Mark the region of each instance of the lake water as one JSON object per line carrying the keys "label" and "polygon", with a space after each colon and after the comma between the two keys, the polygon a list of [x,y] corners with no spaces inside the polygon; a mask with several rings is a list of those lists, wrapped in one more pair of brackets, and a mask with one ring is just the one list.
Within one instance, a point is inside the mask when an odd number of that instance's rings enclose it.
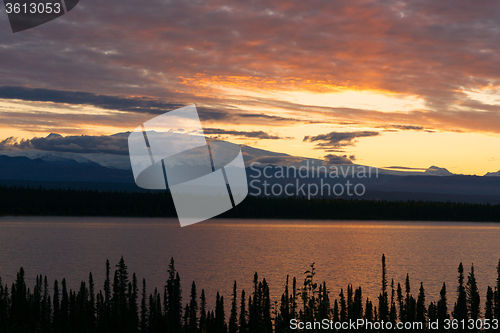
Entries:
{"label": "lake water", "polygon": [[381,270],[381,257],[384,252],[387,259],[388,277],[403,284],[407,272],[411,275],[412,291],[416,296],[421,280],[426,290],[427,302],[437,300],[442,283],[447,282],[449,303],[453,305],[455,298],[457,267],[463,261],[467,273],[474,262],[483,307],[487,285],[495,286],[496,266],[500,257],[500,224],[433,222],[392,222],[280,220],[247,220],[213,219],[181,229],[176,219],[73,217],[0,217],[0,275],[5,283],[12,284],[19,268],[24,266],[28,279],[28,286],[32,288],[37,274],[47,275],[50,281],[66,277],[69,287],[76,290],[81,280],[86,280],[91,270],[98,290],[102,288],[105,276],[105,262],[108,258],[113,267],[123,255],[130,273],[135,272],[140,280],[146,278],[149,293],[155,287],[162,288],[165,284],[169,260],[173,256],[180,275],[184,298],[188,298],[191,282],[195,280],[199,292],[204,287],[211,309],[214,302],[216,290],[229,299],[234,279],[238,282],[238,294],[242,288],[251,291],[253,275],[256,271],[269,282],[272,296],[276,299],[283,292],[286,275],[297,276],[299,286],[303,281],[303,273],[311,262],[316,263],[318,281],[325,281],[336,299],[341,288],[362,286],[364,295],[374,299],[380,290]]}

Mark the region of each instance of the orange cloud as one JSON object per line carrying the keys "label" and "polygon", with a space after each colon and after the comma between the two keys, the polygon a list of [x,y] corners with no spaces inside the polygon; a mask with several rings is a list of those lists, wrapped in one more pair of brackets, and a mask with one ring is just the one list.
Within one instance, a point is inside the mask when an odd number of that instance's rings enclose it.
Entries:
{"label": "orange cloud", "polygon": [[[113,3],[88,0],[85,7],[72,13],[71,20],[58,20],[30,34],[10,34],[2,31],[2,43],[7,46],[0,55],[3,66],[0,75],[2,85],[41,87],[117,96],[143,96],[174,101],[181,104],[194,103],[226,115],[209,121],[217,121],[222,125],[236,121],[259,121],[278,126],[294,123],[293,116],[300,124],[305,116],[326,122],[356,122],[376,126],[387,124],[420,126],[446,131],[460,130],[499,133],[498,103],[476,100],[464,92],[468,90],[484,91],[500,85],[499,46],[493,32],[499,29],[500,3],[493,1],[474,3],[465,0],[449,1],[346,1],[246,1],[231,3],[220,1],[205,3],[185,1],[172,2],[148,1],[146,10],[140,3],[128,2]],[[228,92],[228,88],[265,91],[298,91],[329,92],[348,89],[416,96],[424,101],[425,108],[404,112],[387,112],[383,110],[338,108],[322,108],[242,95]],[[264,117],[264,111],[252,111],[256,106],[284,114],[271,120]],[[240,114],[261,114],[261,117],[244,117]]]}

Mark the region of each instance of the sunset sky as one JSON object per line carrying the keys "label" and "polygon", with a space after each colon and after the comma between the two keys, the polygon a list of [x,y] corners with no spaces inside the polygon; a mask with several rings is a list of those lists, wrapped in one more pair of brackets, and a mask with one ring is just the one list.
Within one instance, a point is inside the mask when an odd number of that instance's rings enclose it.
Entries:
{"label": "sunset sky", "polygon": [[[76,8],[60,18],[36,28],[13,34],[3,6],[0,15],[0,142],[8,138],[29,139],[55,133],[63,135],[107,135],[130,131],[154,116],[188,104],[197,104],[206,135],[259,148],[307,157],[322,158],[329,154],[348,156],[354,163],[382,167],[426,168],[435,165],[459,173],[480,175],[500,169],[500,2],[492,0],[478,2],[453,0],[391,1],[182,1],[82,0]],[[13,149],[11,139],[0,143],[0,149]]]}

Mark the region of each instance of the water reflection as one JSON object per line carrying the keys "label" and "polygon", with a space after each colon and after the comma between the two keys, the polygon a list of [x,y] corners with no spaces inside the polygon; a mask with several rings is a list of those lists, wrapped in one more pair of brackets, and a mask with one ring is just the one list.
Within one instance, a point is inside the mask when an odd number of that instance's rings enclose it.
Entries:
{"label": "water reflection", "polygon": [[363,287],[364,295],[374,299],[379,292],[381,275],[381,254],[386,253],[389,278],[402,283],[408,272],[414,292],[423,280],[428,301],[437,300],[442,283],[446,282],[453,300],[457,265],[462,261],[467,272],[474,262],[481,295],[485,295],[487,285],[494,285],[496,277],[496,266],[500,257],[500,225],[480,223],[418,222],[364,222],[265,220],[229,220],[215,219],[181,229],[176,219],[68,217],[1,217],[0,222],[0,275],[5,283],[11,284],[19,267],[24,266],[29,279],[27,284],[32,287],[36,274],[48,275],[49,280],[67,278],[69,287],[76,289],[80,280],[87,278],[88,272],[92,271],[97,287],[102,288],[107,257],[115,265],[123,254],[130,272],[136,272],[140,280],[145,277],[151,292],[154,286],[161,288],[165,283],[168,260],[173,256],[183,284],[185,296],[191,281],[195,280],[199,288],[206,289],[209,304],[213,304],[216,290],[230,296],[233,280],[237,281],[240,288],[251,289],[253,274],[257,271],[260,277],[265,277],[270,285],[272,296],[277,297],[281,294],[287,273],[298,278],[298,286],[303,282],[303,273],[311,262],[316,262],[317,278],[325,281],[335,295],[349,284]]}

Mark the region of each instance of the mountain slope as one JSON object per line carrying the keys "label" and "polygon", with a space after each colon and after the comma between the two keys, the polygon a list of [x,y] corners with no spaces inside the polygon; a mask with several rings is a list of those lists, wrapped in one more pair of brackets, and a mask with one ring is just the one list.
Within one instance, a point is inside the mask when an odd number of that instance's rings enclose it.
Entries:
{"label": "mountain slope", "polygon": [[128,170],[110,169],[93,162],[80,163],[73,160],[63,159],[47,161],[40,158],[31,159],[24,156],[13,157],[5,156],[0,156],[0,179],[15,180],[50,181],[65,181],[88,182],[107,182],[130,183],[134,182],[132,172]]}

